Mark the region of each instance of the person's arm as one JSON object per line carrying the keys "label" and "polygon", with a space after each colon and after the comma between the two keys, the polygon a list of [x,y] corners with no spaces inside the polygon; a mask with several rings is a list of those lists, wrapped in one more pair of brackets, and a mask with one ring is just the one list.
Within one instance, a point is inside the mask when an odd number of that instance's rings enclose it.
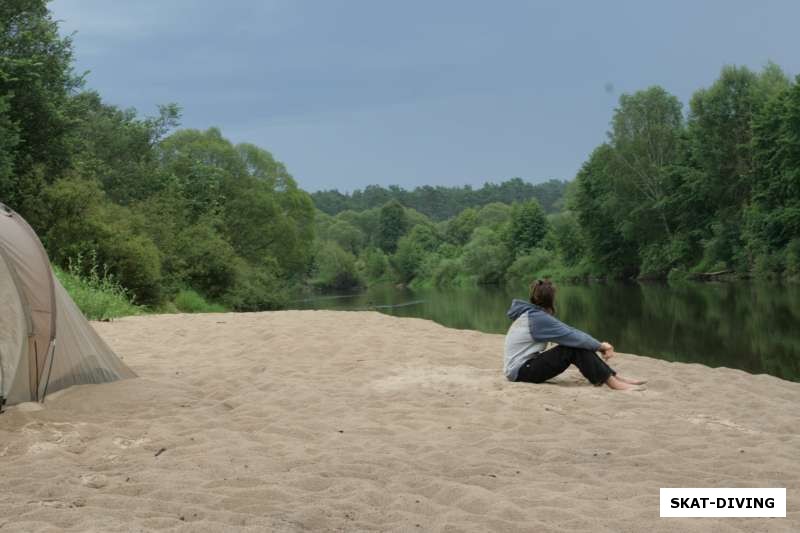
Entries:
{"label": "person's arm", "polygon": [[566,346],[586,349],[594,351],[605,351],[603,349],[607,343],[601,343],[586,333],[563,323],[551,315],[543,312],[537,312],[529,314],[529,325],[532,337],[537,341],[548,342],[552,342]]}

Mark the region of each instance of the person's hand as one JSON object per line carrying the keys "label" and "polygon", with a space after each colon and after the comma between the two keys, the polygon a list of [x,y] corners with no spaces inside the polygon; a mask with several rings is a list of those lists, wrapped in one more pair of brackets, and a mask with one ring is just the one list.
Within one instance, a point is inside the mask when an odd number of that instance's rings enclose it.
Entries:
{"label": "person's hand", "polygon": [[615,355],[614,346],[607,342],[602,342],[600,346],[600,351],[602,355],[603,359],[607,360]]}

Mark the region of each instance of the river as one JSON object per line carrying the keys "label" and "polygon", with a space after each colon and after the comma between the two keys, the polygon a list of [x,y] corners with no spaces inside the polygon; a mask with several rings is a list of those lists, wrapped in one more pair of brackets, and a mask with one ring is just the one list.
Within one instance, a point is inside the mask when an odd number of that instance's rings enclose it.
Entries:
{"label": "river", "polygon": [[[556,305],[559,319],[615,345],[616,350],[663,359],[740,369],[752,373],[767,373],[787,380],[800,381],[800,286],[744,282],[728,283],[691,283],[669,284],[616,283],[559,284]],[[526,299],[526,288],[490,287],[467,289],[410,289],[384,285],[372,287],[356,294],[308,295],[291,304],[294,309],[373,310],[396,316],[426,318],[449,327],[504,334],[509,324],[505,314],[512,297]]]}

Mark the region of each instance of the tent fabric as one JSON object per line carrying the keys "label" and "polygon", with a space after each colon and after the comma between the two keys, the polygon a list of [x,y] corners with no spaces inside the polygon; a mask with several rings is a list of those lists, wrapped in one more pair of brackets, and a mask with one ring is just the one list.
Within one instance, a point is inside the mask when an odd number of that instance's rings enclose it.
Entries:
{"label": "tent fabric", "polygon": [[97,334],[54,276],[44,248],[32,229],[17,213],[0,203],[0,396],[9,404],[36,400],[43,401],[46,394],[77,384],[106,382],[136,376]]}
{"label": "tent fabric", "polygon": [[18,290],[6,261],[0,252],[0,391],[9,391],[18,371],[25,373],[19,376],[19,380],[27,383],[27,363],[18,369],[21,360],[26,359],[27,349],[28,323]]}

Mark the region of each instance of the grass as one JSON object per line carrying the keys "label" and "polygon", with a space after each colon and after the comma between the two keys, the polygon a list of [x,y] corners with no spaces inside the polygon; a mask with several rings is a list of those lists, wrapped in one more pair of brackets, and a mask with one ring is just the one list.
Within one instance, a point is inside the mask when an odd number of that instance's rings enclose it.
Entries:
{"label": "grass", "polygon": [[85,316],[91,320],[106,320],[126,316],[143,314],[145,309],[135,304],[126,290],[107,272],[100,273],[97,268],[92,268],[87,276],[80,274],[79,263],[71,263],[69,269],[66,271],[54,266],[53,269],[56,276]]}
{"label": "grass", "polygon": [[206,301],[200,294],[192,290],[182,290],[175,297],[173,303],[177,310],[186,313],[223,313],[229,311],[224,306]]}
{"label": "grass", "polygon": [[100,269],[95,256],[91,255],[87,264],[82,256],[70,261],[66,270],[53,265],[53,271],[70,296],[85,316],[91,320],[108,320],[121,317],[149,313],[222,313],[230,310],[219,304],[208,302],[202,295],[191,289],[185,289],[178,292],[173,301],[168,301],[152,309],[136,304],[132,296],[106,268]]}

